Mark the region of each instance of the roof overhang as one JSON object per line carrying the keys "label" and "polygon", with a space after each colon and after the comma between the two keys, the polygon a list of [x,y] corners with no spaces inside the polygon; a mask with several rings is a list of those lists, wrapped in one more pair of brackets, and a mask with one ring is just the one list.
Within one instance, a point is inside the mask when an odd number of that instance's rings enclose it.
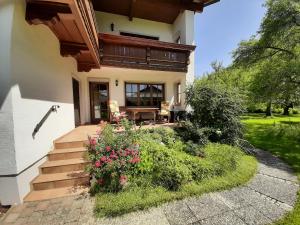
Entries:
{"label": "roof overhang", "polygon": [[179,13],[185,10],[189,10],[195,12],[202,12],[204,7],[208,6],[215,3],[220,0],[92,0],[94,8],[94,10],[99,11],[127,16],[128,16],[131,21],[133,17],[166,23],[173,24]]}

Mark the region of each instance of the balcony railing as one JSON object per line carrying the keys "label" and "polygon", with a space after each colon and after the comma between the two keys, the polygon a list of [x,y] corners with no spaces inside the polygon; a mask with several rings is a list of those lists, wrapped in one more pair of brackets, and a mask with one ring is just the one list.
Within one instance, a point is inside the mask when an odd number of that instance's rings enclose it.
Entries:
{"label": "balcony railing", "polygon": [[195,48],[195,46],[178,44],[140,38],[117,35],[105,34],[99,34],[100,57],[101,65],[106,66],[130,68],[154,70],[169,71],[182,72],[186,72],[189,64],[189,58],[190,54]]}

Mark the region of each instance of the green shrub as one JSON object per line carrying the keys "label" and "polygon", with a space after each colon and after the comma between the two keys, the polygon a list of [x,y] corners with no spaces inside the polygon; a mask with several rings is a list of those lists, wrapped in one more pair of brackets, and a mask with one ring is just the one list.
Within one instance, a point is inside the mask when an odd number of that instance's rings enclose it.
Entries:
{"label": "green shrub", "polygon": [[199,145],[200,146],[205,146],[208,142],[208,137],[209,137],[211,133],[211,129],[207,128],[198,128],[197,125],[194,124],[189,121],[182,121],[180,127],[176,127],[175,130],[177,134],[182,140],[186,142],[191,141]]}
{"label": "green shrub", "polygon": [[195,142],[189,141],[187,142],[186,143],[183,149],[183,151],[184,151],[189,154],[195,156],[202,157],[202,159],[205,155],[203,148],[203,146],[198,144],[193,143]]}
{"label": "green shrub", "polygon": [[244,111],[242,101],[238,94],[229,92],[227,89],[200,84],[202,83],[196,81],[193,85],[187,88],[186,95],[186,102],[191,106],[193,110],[191,116],[191,121],[197,129],[205,129],[209,130],[209,135],[208,139],[212,142],[216,142],[234,145],[243,136],[242,127],[240,117]]}
{"label": "green shrub", "polygon": [[294,114],[299,114],[299,110],[297,109],[293,109],[292,112]]}

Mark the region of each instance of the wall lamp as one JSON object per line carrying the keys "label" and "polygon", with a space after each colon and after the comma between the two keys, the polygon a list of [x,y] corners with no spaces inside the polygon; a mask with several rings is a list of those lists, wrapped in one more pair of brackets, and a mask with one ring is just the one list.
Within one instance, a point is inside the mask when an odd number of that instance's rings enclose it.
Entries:
{"label": "wall lamp", "polygon": [[111,23],[110,27],[112,32],[113,30],[114,32],[114,23]]}

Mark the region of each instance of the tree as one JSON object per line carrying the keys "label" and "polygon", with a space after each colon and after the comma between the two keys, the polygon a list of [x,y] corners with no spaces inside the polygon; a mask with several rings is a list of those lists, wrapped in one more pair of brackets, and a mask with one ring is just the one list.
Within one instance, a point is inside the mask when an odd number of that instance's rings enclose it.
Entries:
{"label": "tree", "polygon": [[268,0],[265,5],[267,8],[267,12],[261,24],[260,29],[257,34],[248,41],[241,42],[238,48],[233,55],[235,63],[249,64],[268,58],[276,56],[290,60],[299,58],[300,30],[300,4],[299,0]]}

